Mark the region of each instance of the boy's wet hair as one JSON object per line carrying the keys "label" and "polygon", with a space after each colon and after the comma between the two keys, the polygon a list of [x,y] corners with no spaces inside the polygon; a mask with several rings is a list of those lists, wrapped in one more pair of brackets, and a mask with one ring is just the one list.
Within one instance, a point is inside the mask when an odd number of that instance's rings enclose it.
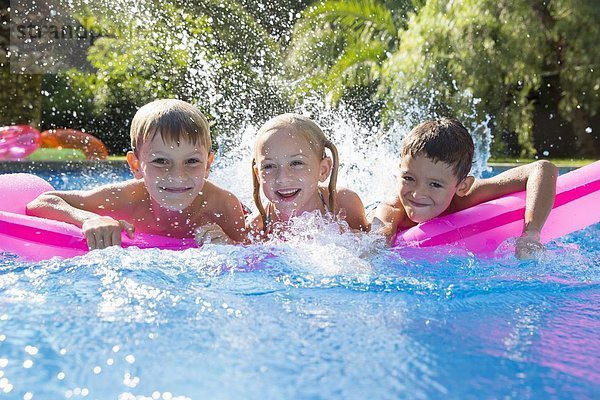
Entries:
{"label": "boy's wet hair", "polygon": [[403,142],[401,156],[411,155],[412,157],[423,155],[435,162],[443,162],[451,166],[459,182],[466,178],[471,168],[474,152],[474,144],[471,136],[467,130],[458,120],[450,118],[440,118],[433,120],[429,120],[422,123],[413,128]]}
{"label": "boy's wet hair", "polygon": [[339,163],[337,147],[327,138],[322,130],[315,122],[304,116],[293,113],[287,113],[275,117],[266,122],[258,131],[252,164],[253,190],[253,196],[255,204],[262,217],[263,222],[263,226],[265,226],[267,218],[266,212],[261,200],[260,193],[260,184],[257,176],[254,172],[254,166],[256,166],[256,157],[259,150],[258,145],[260,136],[275,129],[281,128],[285,128],[293,135],[303,137],[323,160],[326,156],[325,148],[329,149],[331,153],[333,164],[328,186],[329,194],[328,205],[331,212],[336,215],[336,188]]}
{"label": "boy's wet hair", "polygon": [[195,146],[202,145],[210,154],[212,147],[209,124],[205,117],[198,108],[184,101],[173,99],[161,99],[146,104],[137,111],[132,121],[130,130],[131,144],[133,151],[137,155],[143,143],[152,140],[156,134],[160,133],[162,139],[166,143],[188,142]]}

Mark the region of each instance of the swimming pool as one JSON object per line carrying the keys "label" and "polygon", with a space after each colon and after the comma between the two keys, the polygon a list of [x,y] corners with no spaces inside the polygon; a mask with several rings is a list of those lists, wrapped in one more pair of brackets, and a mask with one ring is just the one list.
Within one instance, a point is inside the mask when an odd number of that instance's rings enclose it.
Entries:
{"label": "swimming pool", "polygon": [[[518,261],[507,251],[492,260],[481,260],[457,251],[442,250],[429,261],[404,259],[367,238],[348,235],[337,237],[322,235],[314,221],[305,221],[309,238],[271,246],[230,247],[212,245],[182,252],[107,249],[74,259],[26,263],[9,254],[0,255],[0,396],[11,399],[87,398],[92,399],[209,399],[354,398],[595,398],[600,390],[600,224],[550,243],[548,252],[538,261]],[[83,188],[122,178],[126,170],[97,167],[52,172],[34,171],[61,188]]]}

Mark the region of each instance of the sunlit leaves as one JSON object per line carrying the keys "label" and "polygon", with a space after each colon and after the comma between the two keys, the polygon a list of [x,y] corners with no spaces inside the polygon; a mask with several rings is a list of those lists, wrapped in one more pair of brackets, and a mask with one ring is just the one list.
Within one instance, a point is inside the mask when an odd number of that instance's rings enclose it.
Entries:
{"label": "sunlit leaves", "polygon": [[505,151],[502,134],[515,132],[518,137],[521,155],[535,155],[533,135],[535,106],[542,89],[557,84],[553,98],[543,98],[547,102],[556,102],[562,118],[573,123],[576,131],[584,131],[586,118],[593,116],[600,108],[600,47],[596,44],[599,37],[600,3],[594,0],[556,0],[551,2],[538,0],[430,0],[419,2],[360,1],[324,1],[307,10],[297,25],[288,59],[289,68],[300,83],[299,94],[319,88],[335,103],[357,87],[378,87],[370,101],[386,100],[381,115],[389,122],[411,111],[416,103],[430,115],[453,115],[466,121],[475,120],[481,121],[491,116],[491,124],[496,136],[495,151]]}
{"label": "sunlit leaves", "polygon": [[385,2],[374,0],[337,1],[318,2],[305,10],[295,27],[287,62],[291,74],[301,80],[301,92],[323,91],[332,102],[338,102],[343,96],[345,87],[360,86],[366,87],[378,82],[380,75],[380,67],[390,53],[396,50],[398,45],[398,32],[406,18],[406,13],[401,10],[412,9],[412,2],[390,2],[390,8]]}

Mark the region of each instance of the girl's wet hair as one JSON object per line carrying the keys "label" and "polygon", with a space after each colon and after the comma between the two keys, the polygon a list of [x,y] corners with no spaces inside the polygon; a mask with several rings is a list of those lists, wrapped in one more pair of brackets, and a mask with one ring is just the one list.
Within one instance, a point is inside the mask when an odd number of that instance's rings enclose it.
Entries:
{"label": "girl's wet hair", "polygon": [[195,146],[202,145],[210,153],[212,148],[209,124],[207,120],[198,108],[184,101],[173,99],[161,99],[146,104],[137,111],[132,121],[130,130],[131,144],[133,151],[138,155],[139,150],[144,142],[152,140],[156,134],[160,133],[161,137],[165,143],[189,142]]}
{"label": "girl's wet hair", "polygon": [[308,118],[298,114],[290,113],[286,113],[275,117],[265,123],[258,132],[252,162],[253,192],[253,196],[255,204],[262,218],[263,226],[266,226],[267,217],[266,212],[261,200],[260,189],[260,183],[257,175],[254,171],[256,166],[256,159],[259,149],[258,145],[260,136],[274,129],[281,128],[287,129],[292,135],[304,138],[323,160],[327,155],[325,149],[328,148],[331,153],[333,164],[328,186],[329,194],[328,205],[331,212],[336,215],[336,187],[339,163],[337,148],[325,135],[319,126],[314,122]]}
{"label": "girl's wet hair", "polygon": [[471,168],[474,155],[474,145],[472,137],[467,130],[458,120],[450,118],[441,118],[433,120],[429,120],[422,123],[413,128],[403,142],[401,154],[402,158],[407,155],[416,156],[422,155],[430,159],[435,162],[443,162],[451,166],[455,175],[459,182],[466,178]]}

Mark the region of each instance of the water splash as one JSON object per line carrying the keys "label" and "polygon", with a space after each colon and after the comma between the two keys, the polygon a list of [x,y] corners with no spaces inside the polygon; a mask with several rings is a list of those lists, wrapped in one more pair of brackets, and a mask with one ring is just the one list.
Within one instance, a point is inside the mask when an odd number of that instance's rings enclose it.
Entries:
{"label": "water splash", "polygon": [[[508,253],[486,261],[445,249],[430,250],[439,252],[438,260],[408,259],[349,232],[333,235],[340,227],[308,213],[292,221],[292,229],[282,237],[266,244],[241,247],[210,245],[181,252],[111,248],[72,259],[25,263],[9,255],[0,256],[0,365],[8,395],[23,398],[27,390],[42,398],[76,397],[84,393],[96,398],[167,395],[192,398],[208,396],[264,398],[264,388],[269,387],[275,397],[301,397],[372,392],[374,386],[381,397],[395,397],[408,390],[430,398],[443,392],[461,393],[506,394],[506,382],[513,382],[512,392],[540,396],[549,392],[587,397],[597,389],[597,340],[598,246],[583,244],[597,242],[598,227],[591,227],[552,243],[549,252],[539,260],[520,262]],[[309,390],[326,375],[329,385]],[[389,382],[382,377],[398,374]],[[474,372],[472,365],[486,365]],[[591,350],[582,355],[582,346]],[[493,383],[502,376],[502,384]]]}
{"label": "water splash", "polygon": [[[366,205],[383,200],[394,194],[397,189],[398,166],[402,140],[417,123],[425,119],[426,112],[424,108],[419,109],[415,107],[413,115],[421,115],[418,119],[396,121],[387,129],[377,126],[367,126],[360,122],[358,116],[351,110],[346,109],[344,103],[332,108],[316,95],[306,99],[292,110],[312,118],[324,131],[338,149],[340,160],[338,184],[356,191]],[[228,150],[219,154],[212,177],[218,182],[239,195],[245,204],[252,206],[251,169],[251,162],[256,134],[260,126],[256,124],[249,124],[232,136],[218,139]],[[471,173],[478,177],[486,170],[491,136],[486,120],[469,126],[475,143],[475,156]],[[246,185],[239,184],[247,181]]]}

